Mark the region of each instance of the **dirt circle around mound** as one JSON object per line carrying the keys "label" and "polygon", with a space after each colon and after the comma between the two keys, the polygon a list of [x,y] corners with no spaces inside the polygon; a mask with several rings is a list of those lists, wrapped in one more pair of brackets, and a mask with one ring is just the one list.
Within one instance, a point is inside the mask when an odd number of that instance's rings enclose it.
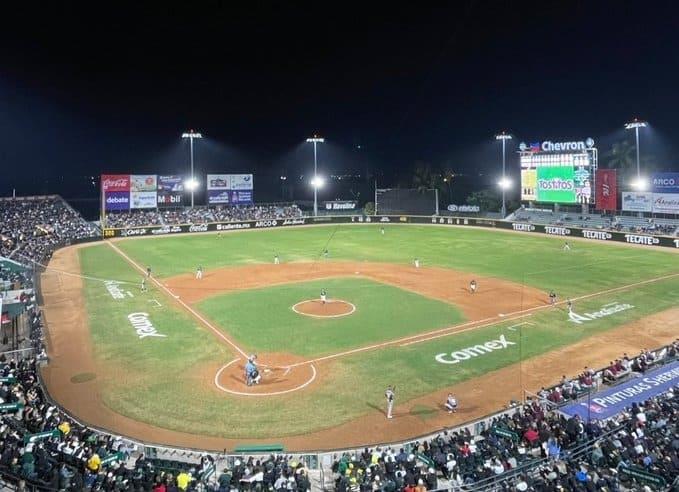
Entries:
{"label": "dirt circle around mound", "polygon": [[223,365],[215,374],[214,383],[219,390],[233,395],[244,396],[272,396],[290,393],[304,389],[316,381],[318,374],[316,367],[310,363],[300,363],[301,359],[290,356],[281,357],[276,354],[259,354],[257,363],[261,378],[260,384],[247,386],[245,382],[245,365],[247,361],[242,358],[237,358]]}
{"label": "dirt circle around mound", "polygon": [[298,314],[315,318],[337,318],[352,315],[356,310],[356,306],[350,302],[338,299],[330,300],[324,302],[319,299],[312,299],[299,302],[292,306],[292,310]]}

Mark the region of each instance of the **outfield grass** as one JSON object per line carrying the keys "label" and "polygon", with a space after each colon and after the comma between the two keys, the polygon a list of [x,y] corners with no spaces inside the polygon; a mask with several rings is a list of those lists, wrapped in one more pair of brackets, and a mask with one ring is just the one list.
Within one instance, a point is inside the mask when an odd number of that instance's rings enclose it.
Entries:
{"label": "outfield grass", "polygon": [[[465,318],[454,306],[410,292],[362,278],[337,278],[228,293],[209,298],[198,304],[199,309],[243,346],[253,350],[268,352],[288,352],[299,355],[312,356],[323,355],[461,323]],[[317,319],[295,313],[291,308],[296,303],[317,297],[322,288],[326,288],[330,297],[347,301],[356,306],[356,311],[350,316],[333,319]]]}
{"label": "outfield grass", "polygon": [[[171,429],[232,438],[281,436],[311,432],[350,420],[382,406],[384,386],[397,382],[400,403],[519,361],[519,354],[526,358],[552,350],[676,305],[679,288],[679,277],[576,302],[575,312],[595,311],[611,301],[633,304],[634,308],[580,325],[568,321],[564,309],[541,309],[529,319],[533,324],[517,332],[506,330],[511,321],[405,347],[395,346],[333,360],[323,375],[323,383],[310,391],[268,398],[235,398],[211,389],[211,369],[235,357],[227,348],[161,292],[139,293],[140,275],[111,248],[104,244],[79,249],[83,274],[98,278],[128,281],[133,297],[113,299],[101,281],[87,280],[85,294],[96,358],[102,370],[100,390],[107,406],[126,416]],[[613,247],[607,244],[574,242],[572,252],[561,252],[561,240],[531,235],[509,234],[469,229],[402,226],[388,226],[386,236],[380,236],[377,226],[343,226],[336,229],[330,243],[331,258],[408,263],[416,255],[425,263],[521,281],[546,289],[555,288],[563,295],[585,294],[671,273],[677,257],[660,251]],[[382,286],[360,279],[323,281],[331,296],[357,300],[358,313],[343,320],[317,320],[293,317],[289,310],[294,301],[316,296],[320,286],[314,282],[235,293],[206,300],[200,306],[231,335],[262,350],[287,350],[306,355],[326,353],[378,339],[390,339],[407,333],[411,328],[409,306],[418,306],[420,328],[462,318],[455,308],[392,287]],[[274,247],[284,260],[314,260],[335,228],[321,227],[295,230],[228,233],[221,237],[202,235],[123,241],[117,244],[136,260],[164,276],[193,271],[198,261],[208,269],[219,266],[270,261]],[[453,365],[440,364],[434,357],[497,338],[502,333],[515,345]],[[139,339],[127,316],[133,312],[147,312],[155,327],[167,337]],[[398,298],[397,313],[375,311],[359,323],[344,325],[344,321],[357,320],[368,304],[379,304],[383,296]],[[388,328],[372,323],[394,315]],[[427,419],[432,409],[418,407],[413,410]],[[163,307],[154,307],[150,300],[157,299]],[[336,325],[342,329],[322,331]],[[372,301],[363,306],[365,295]]]}

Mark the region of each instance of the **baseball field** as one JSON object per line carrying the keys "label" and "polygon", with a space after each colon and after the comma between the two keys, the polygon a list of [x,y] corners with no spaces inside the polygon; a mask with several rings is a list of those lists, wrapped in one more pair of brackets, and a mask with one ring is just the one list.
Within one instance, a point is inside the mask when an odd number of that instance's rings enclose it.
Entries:
{"label": "baseball field", "polygon": [[[679,333],[679,258],[672,252],[570,239],[571,251],[564,251],[561,238],[470,228],[389,224],[385,226],[361,224],[199,234],[114,240],[57,251],[42,278],[50,362],[42,371],[50,393],[67,410],[89,424],[149,442],[206,449],[232,449],[238,445],[280,443],[290,450],[319,450],[401,440],[469,421],[497,410],[527,392],[558,382],[562,374],[575,375],[586,365],[599,367],[625,352],[633,353],[672,341]],[[256,353],[262,379],[259,385],[246,386],[243,374],[246,357]],[[396,387],[395,419],[385,419],[384,389],[390,384]],[[460,401],[460,412],[450,415],[441,409],[449,391]],[[144,293],[140,284],[148,266],[153,271]],[[558,303],[550,306],[548,293],[556,292]],[[319,302],[321,289],[327,291],[328,303]],[[194,278],[197,267],[203,267],[203,279]],[[477,292],[469,292],[470,280],[477,281]]]}

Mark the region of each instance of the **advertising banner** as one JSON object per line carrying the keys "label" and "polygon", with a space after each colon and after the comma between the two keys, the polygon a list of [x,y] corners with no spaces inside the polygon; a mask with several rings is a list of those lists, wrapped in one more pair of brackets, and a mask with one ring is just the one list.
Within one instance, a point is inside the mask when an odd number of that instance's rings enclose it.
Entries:
{"label": "advertising banner", "polygon": [[130,209],[130,192],[114,191],[110,192],[105,192],[105,207],[106,211],[121,211]]}
{"label": "advertising banner", "polygon": [[130,175],[125,174],[123,175],[101,175],[101,187],[104,192],[130,192]]}
{"label": "advertising banner", "polygon": [[651,177],[652,193],[664,193],[679,194],[679,173],[654,173]]}
{"label": "advertising banner", "polygon": [[224,190],[229,189],[230,185],[230,180],[228,174],[207,174],[207,190]]}
{"label": "advertising banner", "polygon": [[230,203],[230,192],[225,189],[219,190],[221,189],[208,189],[208,204],[226,204]]}
{"label": "advertising banner", "polygon": [[228,189],[235,190],[253,190],[253,174],[230,174],[229,177],[230,184]]}
{"label": "advertising banner", "polygon": [[616,415],[634,403],[642,402],[671,388],[679,382],[679,360],[646,373],[640,378],[634,378],[625,383],[613,387],[593,395],[587,400],[564,407],[560,411],[572,416],[578,415],[587,421],[588,416],[594,419],[606,419]]}
{"label": "advertising banner", "polygon": [[601,210],[617,210],[617,174],[615,169],[598,169],[596,172],[596,190],[595,199],[596,209]]}
{"label": "advertising banner", "polygon": [[646,192],[624,191],[622,194],[622,211],[652,212],[653,198],[652,193]]}
{"label": "advertising banner", "polygon": [[183,205],[183,193],[175,193],[159,192],[157,196],[157,203],[159,207],[177,207]]}
{"label": "advertising banner", "polygon": [[576,203],[576,198],[574,178],[574,167],[565,166],[563,167],[539,167],[537,170],[537,202],[562,203]]}
{"label": "advertising banner", "polygon": [[653,200],[652,211],[655,213],[679,214],[679,193],[653,193]]}
{"label": "advertising banner", "polygon": [[355,210],[357,207],[357,202],[353,200],[337,200],[333,201],[328,201],[324,202],[324,208],[327,210],[335,210],[339,211],[344,210]]}
{"label": "advertising banner", "polygon": [[521,200],[528,201],[533,201],[537,198],[536,194],[537,182],[537,173],[536,169],[521,169]]}
{"label": "advertising banner", "polygon": [[159,175],[157,181],[157,190],[159,193],[163,193],[184,192],[184,184],[182,176],[174,175]]}
{"label": "advertising banner", "polygon": [[230,199],[232,204],[253,204],[253,195],[252,191],[231,191]]}
{"label": "advertising banner", "polygon": [[156,175],[130,175],[130,191],[135,192],[156,192]]}
{"label": "advertising banner", "polygon": [[[130,208],[135,209],[142,209],[157,208],[157,195],[156,191],[141,191],[137,192],[133,191],[134,192],[130,192]],[[154,190],[155,188],[155,179],[154,181]]]}

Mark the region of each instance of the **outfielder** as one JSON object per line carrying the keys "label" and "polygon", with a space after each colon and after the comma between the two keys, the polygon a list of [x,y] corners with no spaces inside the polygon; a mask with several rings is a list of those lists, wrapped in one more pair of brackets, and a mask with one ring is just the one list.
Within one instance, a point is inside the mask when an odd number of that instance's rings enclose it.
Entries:
{"label": "outfielder", "polygon": [[385,234],[385,230],[383,226],[380,228],[380,232],[383,236]]}
{"label": "outfielder", "polygon": [[394,403],[395,395],[395,387],[389,385],[385,392],[385,396],[387,403],[387,418],[392,419],[393,417],[392,412]]}
{"label": "outfielder", "polygon": [[197,268],[196,272],[195,277],[197,280],[201,280],[203,276],[203,271],[202,266],[199,265]]}
{"label": "outfielder", "polygon": [[567,299],[567,305],[568,313],[571,314],[572,312],[572,301],[569,299]]}
{"label": "outfielder", "polygon": [[141,284],[141,291],[143,292],[147,292],[146,282],[146,278],[144,277],[142,277]]}
{"label": "outfielder", "polygon": [[566,241],[563,247],[563,250],[566,251],[570,251],[571,249],[571,248],[568,242]]}
{"label": "outfielder", "polygon": [[417,258],[414,259],[414,264],[415,268],[419,268],[420,266],[420,260]]}
{"label": "outfielder", "polygon": [[477,284],[476,280],[472,279],[470,283],[470,291],[473,295],[476,292],[477,288]]}
{"label": "outfielder", "polygon": [[320,293],[320,297],[322,304],[325,304],[327,301],[327,293],[325,289],[322,289]]}
{"label": "outfielder", "polygon": [[278,256],[277,252],[274,257],[274,264],[276,265],[280,264],[279,254]]}

